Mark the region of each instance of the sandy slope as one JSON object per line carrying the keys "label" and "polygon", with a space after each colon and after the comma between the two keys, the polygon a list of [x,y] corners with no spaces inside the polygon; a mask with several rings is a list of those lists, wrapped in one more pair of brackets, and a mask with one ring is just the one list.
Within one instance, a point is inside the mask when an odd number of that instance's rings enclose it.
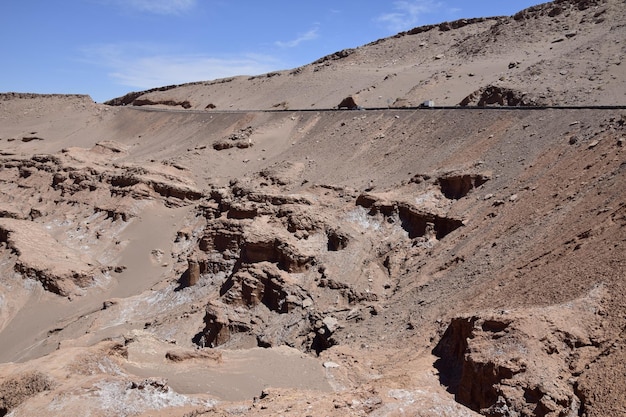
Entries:
{"label": "sandy slope", "polygon": [[146,105],[164,103],[180,108],[182,103],[193,110],[216,106],[215,110],[288,108],[299,109],[334,108],[347,96],[354,96],[358,104],[367,107],[418,105],[427,99],[441,105],[457,105],[467,96],[487,86],[495,86],[516,91],[519,95],[544,104],[577,105],[611,105],[626,102],[625,90],[626,70],[622,64],[626,51],[624,43],[624,8],[621,0],[605,1],[570,1],[547,3],[511,16],[488,19],[464,20],[416,29],[360,47],[339,52],[302,67],[253,77],[238,77],[169,87],[163,91],[137,92],[113,101]]}
{"label": "sandy slope", "polygon": [[453,105],[480,87],[495,84],[553,103],[617,104],[623,102],[623,3],[616,1],[561,1],[530,9],[510,18],[479,21],[451,30],[437,26],[375,42],[339,59],[327,58],[293,73],[183,86],[134,98],[177,101],[188,100],[196,110],[214,102],[214,111],[166,111],[171,105],[110,107],[81,96],[4,95],[0,101],[0,415],[274,415],[573,416],[623,415],[626,411],[623,399],[626,253],[625,172],[626,111],[622,110],[506,110],[502,109],[341,111],[219,112],[229,108],[268,108],[285,101],[290,108],[332,107],[350,93],[366,105],[386,105],[389,96],[417,104],[425,97]]}

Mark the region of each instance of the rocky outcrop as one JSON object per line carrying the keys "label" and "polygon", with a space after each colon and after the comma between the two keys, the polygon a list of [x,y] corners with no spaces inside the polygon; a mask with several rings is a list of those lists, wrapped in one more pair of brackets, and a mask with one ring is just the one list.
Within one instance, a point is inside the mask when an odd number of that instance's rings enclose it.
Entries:
{"label": "rocky outcrop", "polygon": [[213,148],[218,151],[221,150],[230,149],[236,147],[242,149],[250,147],[253,145],[250,138],[254,132],[252,127],[248,126],[230,135],[226,138],[213,143]]}
{"label": "rocky outcrop", "polygon": [[347,234],[337,230],[333,229],[329,229],[326,233],[328,238],[328,242],[327,247],[329,251],[338,251],[342,250],[346,248],[350,240],[350,236]]}
{"label": "rocky outcrop", "polygon": [[337,108],[341,110],[342,109],[354,110],[359,108],[353,96],[349,96],[345,98],[338,104]]}
{"label": "rocky outcrop", "polygon": [[[110,161],[127,154],[128,147],[113,141],[98,142],[92,149],[66,148],[57,155],[36,155],[24,159],[14,158],[0,160],[0,181],[13,191],[3,193],[4,202],[0,204],[0,240],[5,243],[2,253],[12,256],[10,262],[13,269],[21,275],[39,281],[46,290],[65,296],[81,295],[89,288],[108,280],[106,272],[114,266],[100,264],[96,259],[108,250],[110,255],[119,252],[121,247],[110,230],[113,222],[130,222],[140,211],[142,202],[148,200],[161,200],[166,206],[180,206],[199,199],[203,196],[181,168],[158,163],[139,167],[132,165],[110,165]],[[65,227],[77,212],[89,213],[90,219],[72,227]],[[90,257],[82,252],[97,254]]]}
{"label": "rocky outcrop", "polygon": [[[307,338],[311,330],[304,305],[310,297],[305,289],[298,285],[292,274],[307,273],[316,262],[315,255],[311,252],[302,251],[297,244],[297,240],[306,238],[303,233],[314,232],[319,225],[314,221],[306,222],[296,221],[295,213],[302,213],[298,198],[261,193],[241,183],[233,183],[230,189],[217,189],[212,191],[210,201],[204,204],[202,210],[207,220],[207,225],[198,242],[198,249],[207,267],[200,267],[200,271],[225,273],[227,277],[221,286],[219,293],[220,297],[207,305],[204,321],[206,326],[194,339],[200,346],[247,345],[271,346],[284,344],[301,345],[305,351],[311,343]],[[287,329],[285,323],[299,322]],[[267,218],[278,219],[269,224]]]}
{"label": "rocky outcrop", "polygon": [[239,270],[225,281],[220,291],[223,301],[232,305],[242,304],[252,309],[262,303],[270,311],[282,314],[288,313],[298,307],[307,296],[303,291],[299,289],[290,275],[278,269],[275,265],[264,262],[257,265],[251,265]]}
{"label": "rocky outcrop", "polygon": [[140,184],[148,187],[161,196],[165,198],[173,198],[179,200],[198,200],[203,196],[202,192],[196,188],[190,180],[183,176],[173,172],[168,167],[162,166],[148,167],[126,166],[120,170],[105,174],[104,180],[108,182],[115,187],[114,192],[121,191],[123,194],[126,189]]}
{"label": "rocky outcrop", "polygon": [[178,200],[199,200],[202,196],[202,192],[191,185],[185,184],[175,181],[162,180],[158,179],[146,178],[145,182],[150,186],[160,195],[166,198],[172,197]]}
{"label": "rocky outcrop", "polygon": [[343,59],[351,55],[356,52],[356,49],[352,48],[347,48],[349,49],[344,49],[323,57],[313,62],[312,64],[319,64],[326,63],[330,61],[333,61]]}
{"label": "rocky outcrop", "polygon": [[298,181],[305,170],[305,165],[301,163],[286,161],[282,161],[272,165],[260,171],[259,175],[273,185],[284,186],[295,184]]}
{"label": "rocky outcrop", "polygon": [[473,189],[481,186],[489,180],[489,176],[485,174],[448,174],[438,178],[437,181],[441,189],[442,194],[447,198],[457,200],[464,197]]}
{"label": "rocky outcrop", "polygon": [[437,25],[438,29],[443,32],[462,28],[466,26],[484,22],[489,21],[500,19],[497,17],[487,17],[485,18],[481,18],[459,19],[454,21],[446,22],[441,23]]}
{"label": "rocky outcrop", "polygon": [[180,106],[185,109],[188,109],[192,107],[191,103],[187,100],[182,101],[168,100],[161,100],[141,99],[137,99],[133,100],[131,104],[134,106],[160,105],[175,107]]}
{"label": "rocky outcrop", "polygon": [[[351,247],[352,234],[343,228],[340,222],[321,216],[312,196],[264,192],[246,182],[233,182],[229,189],[216,189],[212,191],[210,201],[203,203],[202,210],[208,223],[198,242],[198,249],[206,265],[206,271],[218,271],[226,276],[220,288],[219,297],[207,305],[204,319],[205,327],[194,339],[200,346],[245,346],[254,345],[266,347],[288,344],[307,352],[320,352],[338,343],[335,334],[342,325],[325,323],[323,319],[329,314],[314,307],[314,293],[326,293],[330,297],[352,305],[377,301],[380,295],[353,283],[347,283],[319,264],[326,255],[334,252],[356,250],[351,256],[362,256],[358,247]],[[261,172],[257,180],[265,182],[270,174]],[[280,181],[272,186],[281,187]]]}
{"label": "rocky outcrop", "polygon": [[0,218],[9,218],[21,220],[25,219],[27,217],[22,212],[11,205],[4,203],[0,202]]}
{"label": "rocky outcrop", "polygon": [[112,106],[121,106],[130,105],[140,97],[149,93],[166,91],[177,87],[180,85],[170,85],[137,92],[131,92],[123,96],[104,102],[104,104]]}
{"label": "rocky outcrop", "polygon": [[[425,25],[413,28],[407,31],[403,31],[393,36],[397,38],[405,36],[416,35],[437,29],[441,32],[445,32],[465,27],[465,26],[485,22],[502,20],[502,17],[486,17],[484,18],[467,18],[436,24]],[[387,39],[380,39],[367,45],[375,45],[386,40]]]}
{"label": "rocky outcrop", "polygon": [[520,21],[535,18],[546,14],[550,17],[558,16],[569,9],[576,9],[580,11],[583,11],[601,3],[601,0],[556,0],[552,2],[531,7],[523,10],[517,13],[513,16],[513,20]]}
{"label": "rocky outcrop", "polygon": [[436,28],[440,30],[438,31],[444,32],[464,27],[468,25],[485,22],[485,21],[496,20],[499,18],[497,17],[489,17],[485,18],[481,18],[461,19],[453,21],[447,22],[443,22],[439,24],[428,25],[417,27],[405,32],[402,32],[396,36],[411,35],[415,35],[426,32]]}
{"label": "rocky outcrop", "polygon": [[207,305],[204,320],[205,326],[203,330],[194,337],[194,342],[202,347],[216,347],[224,344],[230,341],[233,334],[238,333],[244,333],[250,331],[250,324],[247,316],[240,320],[235,311],[223,307],[220,302],[212,301]]}
{"label": "rocky outcrop", "polygon": [[186,286],[193,286],[197,284],[199,280],[200,276],[200,264],[196,259],[190,258],[188,260],[187,279]]}
{"label": "rocky outcrop", "polygon": [[601,319],[601,310],[591,311],[588,304],[596,304],[598,299],[586,298],[568,305],[533,310],[462,316],[452,319],[444,334],[433,352],[439,359],[436,366],[440,372],[441,382],[454,394],[459,402],[480,413],[490,417],[521,416],[580,416],[586,401],[578,395],[576,381],[589,365],[603,355],[603,346],[608,345],[603,339],[598,324]]}
{"label": "rocky outcrop", "polygon": [[[452,203],[488,179],[480,174],[446,174],[408,185],[414,191],[422,187],[426,196],[401,200],[389,196],[365,193],[348,197],[346,190],[315,186],[312,190],[325,196],[336,192],[349,202],[350,217],[341,210],[331,216],[319,214],[319,195],[280,194],[275,191],[286,183],[279,180],[268,182],[271,178],[281,178],[283,171],[292,171],[294,167],[286,166],[276,171],[259,173],[257,178],[230,182],[229,188],[214,188],[199,209],[207,223],[197,243],[200,256],[200,274],[204,271],[224,274],[218,298],[207,305],[204,320],[204,329],[193,339],[201,346],[274,346],[284,344],[298,347],[303,351],[319,353],[338,343],[337,333],[353,309],[383,300],[391,272],[399,270],[406,260],[393,254],[390,245],[382,243],[393,235],[394,246],[408,249],[430,247],[463,225],[463,221],[446,214]],[[315,308],[315,294],[322,294],[351,308],[335,317],[337,322],[324,321],[330,312]],[[378,225],[371,245],[364,246],[356,236],[364,232],[360,225],[346,224],[346,219],[361,213],[371,219],[366,221]],[[338,252],[346,253],[346,259],[361,259],[357,265],[344,268],[326,267],[325,259],[337,259]],[[333,197],[326,209],[335,210],[344,205]],[[261,188],[255,182],[264,183]]]}
{"label": "rocky outcrop", "polygon": [[98,262],[60,243],[46,232],[44,228],[30,221],[9,219],[0,219],[0,242],[4,243],[16,256],[15,270],[24,276],[39,280],[45,289],[60,295],[67,296],[93,284],[98,274],[102,273],[105,268],[100,266]]}
{"label": "rocky outcrop", "polygon": [[463,99],[459,104],[461,106],[475,106],[479,107],[490,106],[507,106],[514,107],[518,106],[531,107],[538,107],[546,105],[539,100],[529,96],[525,93],[509,88],[489,85],[474,92]]}
{"label": "rocky outcrop", "polygon": [[0,94],[0,101],[5,101],[19,99],[50,99],[54,98],[61,99],[67,99],[85,102],[86,103],[93,103],[93,101],[89,95],[79,94],[41,94],[35,93],[13,92],[5,92]]}
{"label": "rocky outcrop", "polygon": [[463,225],[463,220],[457,219],[430,212],[413,204],[403,201],[390,201],[371,194],[362,194],[356,199],[356,204],[369,210],[368,214],[373,216],[379,214],[389,218],[397,217],[400,221],[402,228],[407,232],[410,239],[420,238],[423,239],[441,239]]}
{"label": "rocky outcrop", "polygon": [[147,194],[153,193],[152,198],[156,195],[179,200],[197,200],[202,196],[202,192],[194,187],[194,183],[177,169],[163,165],[142,166],[142,167],[130,165],[111,168],[103,166],[108,160],[126,152],[126,147],[111,141],[106,141],[97,144],[90,150],[75,148],[64,149],[59,155],[37,155],[29,159],[11,159],[0,161],[0,167],[6,170],[3,177],[13,180],[23,186],[28,185],[45,191],[50,184],[54,190],[60,191],[62,197],[71,196],[84,191],[92,192],[105,189],[115,197],[128,195],[137,199],[147,198],[145,188],[149,189]]}
{"label": "rocky outcrop", "polygon": [[[624,92],[624,0],[555,1],[517,18],[441,23],[367,47],[292,71],[231,79],[168,91],[139,94],[128,102],[162,107],[146,111],[47,100],[0,99],[0,154],[11,157],[0,159],[0,218],[24,222],[0,236],[0,346],[0,393],[11,379],[36,370],[58,384],[16,405],[0,404],[0,415],[234,415],[423,416],[593,417],[621,415],[624,405],[626,291],[625,110],[616,106]],[[20,229],[38,241],[55,240],[31,263],[55,260],[65,249],[74,269],[84,254],[107,265],[117,259],[124,263],[99,280],[82,280],[46,269],[22,273],[26,258],[17,240]],[[447,109],[478,88],[492,84],[518,90],[520,98],[536,97],[548,104],[612,106],[598,109],[471,110]],[[43,294],[37,280],[58,283],[69,291],[89,294],[79,300]],[[328,111],[349,94],[372,111]],[[388,109],[392,107],[435,101],[440,107],[428,111]],[[515,101],[500,91],[474,97],[507,105]],[[583,292],[606,285],[606,298],[577,300]],[[178,111],[158,101],[188,102],[198,111]],[[100,339],[119,345],[119,354],[93,348]],[[235,148],[218,152],[211,145],[225,139]],[[291,370],[279,384],[263,378]],[[66,148],[58,154],[29,157],[30,153]],[[23,389],[38,385],[37,378],[24,378]],[[248,125],[253,135],[230,138]],[[49,235],[43,237],[27,228],[32,223]],[[430,353],[437,342],[437,372]],[[211,102],[224,111],[201,111]],[[241,396],[235,404],[220,394]],[[312,368],[296,366],[308,360]]]}
{"label": "rocky outcrop", "polygon": [[311,265],[313,261],[313,256],[304,254],[294,245],[285,240],[277,237],[261,236],[250,234],[246,239],[241,248],[240,255],[240,260],[245,263],[250,263],[269,262],[277,265],[279,269],[292,273],[302,272],[308,269]]}

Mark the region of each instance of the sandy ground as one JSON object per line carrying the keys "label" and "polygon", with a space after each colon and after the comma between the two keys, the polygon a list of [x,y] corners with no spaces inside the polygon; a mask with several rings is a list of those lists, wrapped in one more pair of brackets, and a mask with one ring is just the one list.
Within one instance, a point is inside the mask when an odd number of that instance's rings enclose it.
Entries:
{"label": "sandy ground", "polygon": [[[224,112],[220,110],[333,107],[348,94],[365,106],[412,105],[431,97],[439,104],[457,104],[471,93],[470,107],[480,100],[525,100],[542,104],[624,104],[623,7],[618,1],[569,1],[532,8],[510,18],[462,24],[451,30],[437,26],[372,43],[349,53],[276,75],[198,83],[134,96],[155,101],[153,105],[116,107],[93,103],[88,97],[4,94],[0,107],[0,415],[368,415],[375,416],[572,415],[597,416],[626,414],[623,401],[626,241],[624,187],[626,112],[620,109],[510,110],[496,108],[340,111]],[[190,100],[191,112],[157,101]]]}
{"label": "sandy ground", "polygon": [[489,86],[513,90],[518,96],[545,104],[570,105],[612,105],[625,102],[624,87],[626,70],[622,64],[625,52],[622,33],[623,5],[618,1],[568,2],[564,4],[547,4],[521,12],[514,16],[475,21],[469,20],[455,22],[456,29],[448,30],[450,25],[438,25],[404,33],[331,55],[303,67],[252,77],[237,77],[209,82],[198,82],[163,91],[135,93],[124,98],[129,104],[135,99],[143,104],[176,103],[187,102],[191,109],[204,109],[211,105],[216,110],[257,109],[312,109],[335,108],[346,96],[353,96],[358,104],[365,107],[416,106],[429,99],[440,105],[458,105],[466,97]]}

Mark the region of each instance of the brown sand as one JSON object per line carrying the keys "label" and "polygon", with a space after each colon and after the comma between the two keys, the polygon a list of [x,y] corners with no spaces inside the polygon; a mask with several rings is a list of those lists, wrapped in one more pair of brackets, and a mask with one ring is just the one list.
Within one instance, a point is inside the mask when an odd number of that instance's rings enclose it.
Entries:
{"label": "brown sand", "polygon": [[[505,416],[626,415],[623,396],[626,252],[624,188],[626,113],[624,109],[510,110],[498,108],[263,112],[253,110],[283,108],[312,110],[335,106],[349,94],[362,106],[415,105],[432,98],[438,104],[508,100],[505,104],[626,105],[624,57],[624,6],[619,0],[552,2],[507,18],[425,28],[364,46],[340,59],[331,58],[277,75],[198,83],[140,95],[154,105],[115,107],[93,103],[88,97],[4,94],[0,104],[0,415],[340,415]],[[187,287],[190,259],[199,266],[198,284]],[[190,111],[157,103],[189,99]]]}

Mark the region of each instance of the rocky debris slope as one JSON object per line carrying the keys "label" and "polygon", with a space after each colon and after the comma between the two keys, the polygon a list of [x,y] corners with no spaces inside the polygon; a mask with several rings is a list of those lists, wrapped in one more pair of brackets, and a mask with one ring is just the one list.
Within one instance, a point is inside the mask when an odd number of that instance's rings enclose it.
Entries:
{"label": "rocky debris slope", "polygon": [[487,86],[470,94],[459,103],[460,106],[477,106],[482,107],[490,105],[511,106],[520,106],[525,107],[542,106],[541,101],[531,98],[526,97],[526,94],[522,92],[506,88],[494,86]]}
{"label": "rocky debris slope", "polygon": [[[111,141],[98,143],[91,149],[67,148],[54,155],[35,155],[29,158],[7,158],[0,161],[0,182],[2,186],[0,193],[3,208],[0,220],[0,254],[6,267],[19,276],[32,278],[40,282],[45,290],[68,297],[84,295],[94,288],[109,288],[112,282],[111,274],[123,271],[126,267],[119,264],[119,256],[125,247],[119,235],[145,207],[156,200],[170,207],[180,207],[199,199],[202,195],[185,172],[168,165],[158,164],[138,166],[131,164],[117,164],[114,160],[127,155],[126,146]],[[2,293],[7,294],[8,288],[2,287]]]}
{"label": "rocky debris slope", "polygon": [[61,244],[46,232],[44,228],[30,221],[9,219],[0,219],[0,242],[5,243],[7,248],[17,257],[15,270],[25,277],[33,278],[41,282],[45,289],[61,295],[68,295],[95,284],[98,276],[107,270],[99,267],[98,262],[80,254],[79,252]]}
{"label": "rocky debris slope", "polygon": [[200,204],[201,213],[207,223],[195,246],[193,263],[198,265],[199,274],[223,274],[225,278],[219,289],[219,295],[206,306],[205,328],[194,337],[201,347],[274,346],[287,345],[297,347],[305,352],[320,352],[335,344],[333,333],[347,321],[358,319],[363,313],[376,314],[377,304],[388,299],[393,292],[395,271],[401,267],[393,253],[410,251],[412,247],[432,247],[436,242],[463,225],[463,220],[448,217],[446,213],[455,200],[465,196],[470,189],[488,180],[482,175],[448,175],[417,185],[408,186],[405,191],[413,193],[418,187],[422,196],[418,204],[401,199],[402,191],[382,195],[358,193],[354,190],[321,186],[314,187],[303,194],[285,194],[270,182],[287,184],[292,166],[284,165],[271,173],[265,172],[249,182],[233,181],[228,188],[216,188],[210,194],[210,198]]}
{"label": "rocky debris slope", "polygon": [[449,390],[455,394],[459,402],[484,415],[493,416],[519,415],[524,416],[542,415],[546,416],[581,415],[585,413],[585,399],[580,393],[578,378],[593,363],[615,351],[614,340],[606,340],[603,326],[605,312],[599,302],[603,289],[599,288],[586,297],[567,304],[519,311],[506,311],[454,318],[433,352],[440,358],[436,365],[440,369],[442,382],[449,385]]}
{"label": "rocky debris slope", "polygon": [[[616,104],[623,98],[623,4],[616,0],[566,1],[542,4],[510,17],[451,22],[417,29],[325,57],[308,66],[288,71],[131,93],[116,108],[92,103],[87,97],[0,95],[0,415],[200,415],[459,416],[600,416],[624,414],[626,254],[626,113],[619,109],[497,109],[491,104]],[[457,104],[474,92],[467,105],[487,108],[350,111],[214,112],[226,108],[330,108],[349,95],[360,105],[421,103],[425,95],[439,104]],[[166,104],[187,102],[197,111],[165,111]]]}
{"label": "rocky debris slope", "polygon": [[[235,77],[209,82],[199,82],[133,93],[107,102],[112,105],[139,103],[184,103],[191,109],[209,108],[218,110],[287,108],[292,109],[333,108],[349,95],[362,107],[387,107],[399,102],[404,106],[418,106],[426,100],[433,100],[438,105],[457,105],[472,93],[495,88],[514,92],[526,98],[517,101],[524,105],[539,103],[551,105],[605,105],[624,104],[624,82],[626,75],[623,64],[626,13],[621,0],[584,1],[567,0],[540,4],[508,17],[465,19],[420,27],[358,47],[340,51],[298,68],[250,77]],[[247,93],[252,90],[257,91],[254,96]]]}
{"label": "rocky debris slope", "polygon": [[[94,373],[93,383],[142,408],[152,396],[135,396],[139,391],[170,396],[220,391],[216,385],[193,385],[180,374],[201,381],[194,367],[224,375],[253,372],[230,367],[242,359],[229,356],[240,350],[266,364],[297,355],[293,368],[311,371],[296,391],[273,391],[252,402],[262,389],[256,384],[238,398],[222,396],[258,416],[292,398],[296,410],[309,400],[332,413],[386,415],[423,406],[435,415],[494,415],[575,412],[599,415],[612,409],[596,400],[598,392],[614,393],[619,384],[602,382],[607,369],[618,371],[623,352],[619,337],[623,324],[623,247],[624,237],[623,164],[625,117],[618,111],[566,110],[542,113],[536,110],[421,111],[236,114],[143,113],[127,108],[114,116],[115,123],[132,131],[118,130],[120,141],[106,140],[89,147],[64,147],[60,152],[2,159],[2,255],[3,343],[18,333],[19,322],[37,328],[23,343],[24,351],[2,353],[25,363],[0,369],[3,375],[27,375],[41,355],[81,352],[107,339],[128,347],[130,360],[116,358],[124,376]],[[133,116],[147,125],[197,125],[197,136],[161,160],[144,159],[160,136],[171,132],[138,131]],[[56,310],[64,301],[72,312],[30,322],[30,288],[47,288],[72,300],[42,299]],[[252,130],[255,147],[217,150],[209,144],[243,130]],[[11,409],[28,411],[62,391],[54,384]],[[144,288],[132,281],[144,270],[155,275]],[[162,238],[164,244],[144,243],[132,231]],[[316,390],[330,389],[320,382],[320,373],[334,391],[321,401]],[[168,378],[167,387],[160,382],[137,389],[146,378]],[[79,390],[62,402],[64,408],[87,394]],[[227,412],[225,407],[197,407],[198,413]],[[206,172],[207,160],[216,174],[196,185]],[[53,370],[40,369],[44,376],[58,382]],[[208,136],[202,116],[217,129]],[[39,268],[29,278],[22,264]],[[172,215],[184,218],[175,229]],[[144,251],[150,259],[134,264]],[[165,214],[147,222],[154,211]],[[231,166],[248,168],[243,175]],[[296,379],[284,376],[293,389]]]}

